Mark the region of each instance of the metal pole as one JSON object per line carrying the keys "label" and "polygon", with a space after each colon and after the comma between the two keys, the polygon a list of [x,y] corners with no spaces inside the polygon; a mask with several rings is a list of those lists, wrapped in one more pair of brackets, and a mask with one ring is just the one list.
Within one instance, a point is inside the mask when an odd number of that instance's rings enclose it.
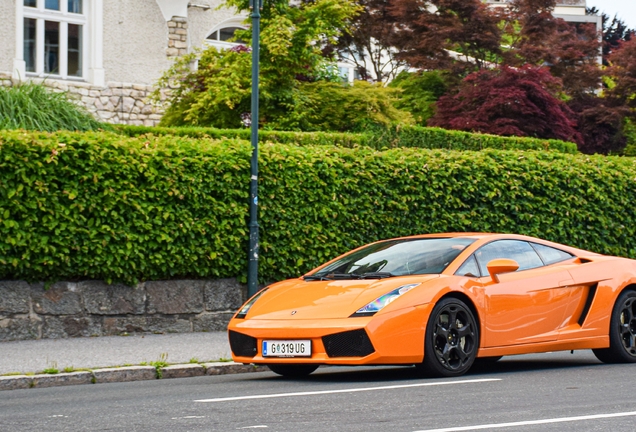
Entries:
{"label": "metal pole", "polygon": [[259,116],[259,65],[260,35],[260,10],[262,7],[262,0],[250,0],[250,6],[252,10],[252,83],[251,106],[251,140],[252,148],[249,209],[250,213],[249,236],[248,279],[248,296],[251,297],[258,291],[258,270],[259,236],[258,213],[258,138]]}

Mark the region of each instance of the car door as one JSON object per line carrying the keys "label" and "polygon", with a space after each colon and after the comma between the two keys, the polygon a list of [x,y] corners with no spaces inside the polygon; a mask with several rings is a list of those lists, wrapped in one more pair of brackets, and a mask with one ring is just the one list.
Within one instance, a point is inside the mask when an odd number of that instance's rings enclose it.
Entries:
{"label": "car door", "polygon": [[[504,346],[556,340],[568,306],[571,292],[569,287],[573,282],[568,271],[557,266],[546,266],[533,247],[527,241],[513,240],[499,240],[485,245],[475,252],[474,257],[479,267],[480,275],[479,281],[487,311],[483,332],[482,347]],[[497,258],[506,258],[515,260],[521,267],[515,272],[498,275],[496,283],[490,276],[487,267],[488,262]]]}

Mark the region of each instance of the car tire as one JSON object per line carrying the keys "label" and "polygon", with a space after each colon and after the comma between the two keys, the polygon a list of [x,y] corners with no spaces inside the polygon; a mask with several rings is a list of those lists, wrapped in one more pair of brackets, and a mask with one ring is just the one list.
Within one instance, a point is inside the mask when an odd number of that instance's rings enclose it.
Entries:
{"label": "car tire", "polygon": [[307,376],[313,372],[318,368],[318,365],[292,364],[269,364],[268,367],[271,371],[279,375],[286,377],[295,377],[293,378],[303,377]]}
{"label": "car tire", "polygon": [[609,334],[610,344],[609,348],[592,350],[596,357],[604,363],[636,363],[636,291],[624,291],[618,298],[614,306],[611,317]]}
{"label": "car tire", "polygon": [[474,363],[479,344],[479,328],[472,311],[464,302],[455,298],[446,298],[437,303],[429,318],[426,329],[424,358],[422,363],[416,366],[420,374],[431,377],[453,377],[460,376],[467,372]]}

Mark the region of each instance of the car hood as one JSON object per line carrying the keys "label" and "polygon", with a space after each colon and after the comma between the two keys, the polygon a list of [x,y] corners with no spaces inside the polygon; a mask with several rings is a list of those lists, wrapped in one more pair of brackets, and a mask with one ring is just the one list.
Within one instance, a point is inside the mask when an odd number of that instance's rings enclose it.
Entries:
{"label": "car hood", "polygon": [[439,275],[419,275],[415,276],[404,276],[374,280],[305,281],[301,279],[289,280],[272,285],[254,304],[248,313],[248,319],[275,320],[321,319],[346,318],[362,307],[381,296],[404,285],[416,283],[423,283],[439,277]]}

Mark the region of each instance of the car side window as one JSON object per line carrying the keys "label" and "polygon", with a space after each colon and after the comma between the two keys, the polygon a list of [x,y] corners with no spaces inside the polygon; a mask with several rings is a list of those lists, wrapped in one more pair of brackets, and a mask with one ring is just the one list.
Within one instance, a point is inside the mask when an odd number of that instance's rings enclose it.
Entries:
{"label": "car side window", "polygon": [[567,260],[574,257],[573,255],[567,252],[554,248],[548,246],[542,245],[535,243],[530,243],[537,252],[545,264],[548,265]]}
{"label": "car side window", "polygon": [[475,255],[471,255],[461,266],[454,275],[461,276],[476,277],[480,277],[480,271],[476,260],[474,256]]}
{"label": "car side window", "polygon": [[538,254],[528,242],[517,240],[500,240],[488,244],[479,249],[475,254],[482,276],[490,275],[487,269],[487,264],[494,259],[503,258],[515,260],[519,265],[518,271],[540,267],[544,265]]}

